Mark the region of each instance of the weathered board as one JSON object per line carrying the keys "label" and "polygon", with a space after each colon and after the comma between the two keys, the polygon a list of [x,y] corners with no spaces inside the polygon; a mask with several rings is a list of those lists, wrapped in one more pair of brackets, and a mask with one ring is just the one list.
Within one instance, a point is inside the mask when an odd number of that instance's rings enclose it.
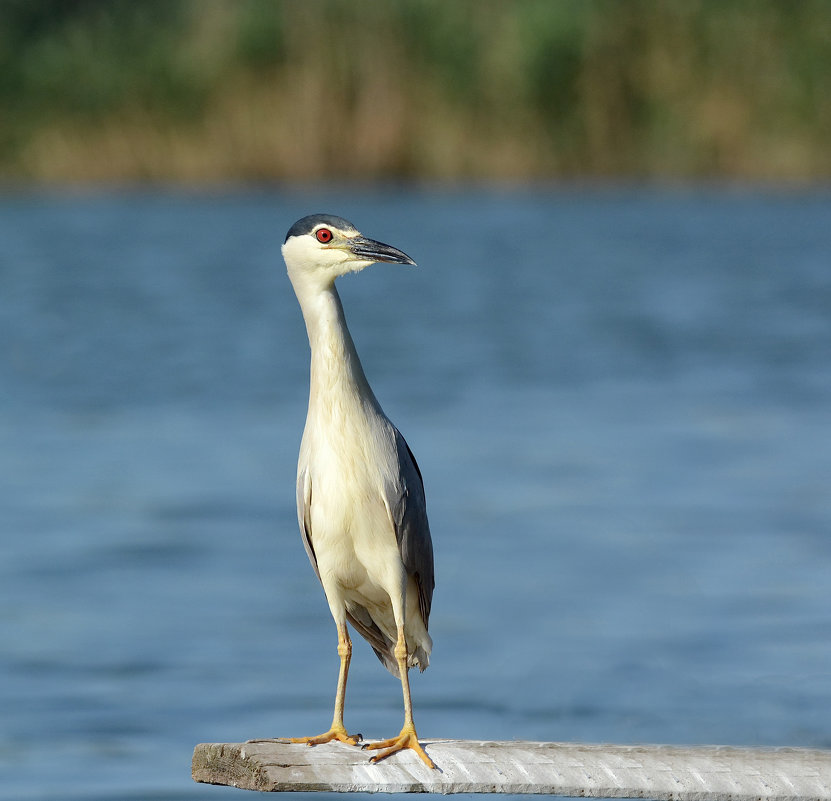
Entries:
{"label": "weathered board", "polygon": [[274,741],[236,744],[199,744],[194,750],[192,772],[195,781],[265,791],[396,792],[546,794],[577,797],[671,799],[679,801],[712,801],[762,799],[797,801],[808,799],[831,801],[831,751],[790,748],[774,749],[706,747],[595,745],[516,741],[500,742],[421,739],[426,750],[439,768],[433,771],[425,766],[414,752],[402,752],[376,764],[370,763],[368,752],[338,742],[313,747]]}

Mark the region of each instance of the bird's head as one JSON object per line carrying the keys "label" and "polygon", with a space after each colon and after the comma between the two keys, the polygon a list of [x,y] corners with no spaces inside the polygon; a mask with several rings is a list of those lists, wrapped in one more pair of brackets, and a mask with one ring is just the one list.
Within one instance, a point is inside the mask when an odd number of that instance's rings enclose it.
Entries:
{"label": "bird's head", "polygon": [[376,262],[383,262],[415,265],[414,261],[403,252],[391,246],[365,237],[347,220],[333,215],[323,214],[313,214],[298,220],[289,230],[282,248],[282,253],[292,280],[302,277],[308,280],[314,279],[329,284],[336,278],[348,272],[358,271]]}

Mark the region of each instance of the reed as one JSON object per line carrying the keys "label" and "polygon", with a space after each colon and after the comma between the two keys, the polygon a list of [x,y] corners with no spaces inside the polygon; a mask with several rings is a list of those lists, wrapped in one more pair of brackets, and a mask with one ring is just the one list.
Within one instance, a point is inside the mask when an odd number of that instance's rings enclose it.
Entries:
{"label": "reed", "polygon": [[573,176],[668,178],[728,177],[773,180],[822,180],[831,176],[831,6],[824,0],[518,0],[508,3],[497,0],[183,0],[39,0],[5,0],[0,7],[0,176],[11,181],[199,181],[376,178],[540,180]]}

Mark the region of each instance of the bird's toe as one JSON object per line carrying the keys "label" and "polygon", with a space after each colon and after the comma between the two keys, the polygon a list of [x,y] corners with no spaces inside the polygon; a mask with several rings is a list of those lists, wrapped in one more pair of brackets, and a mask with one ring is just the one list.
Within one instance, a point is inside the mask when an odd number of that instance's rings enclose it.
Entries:
{"label": "bird's toe", "polygon": [[368,744],[362,747],[368,750],[379,750],[380,752],[371,758],[371,762],[376,763],[400,751],[409,749],[415,751],[424,763],[431,769],[437,768],[435,764],[426,753],[420,744],[415,730],[406,726],[397,737]]}
{"label": "bird's toe", "polygon": [[328,731],[320,735],[308,737],[288,738],[288,741],[292,743],[304,743],[311,746],[323,744],[333,741],[343,742],[354,746],[358,745],[362,738],[362,734],[349,735],[345,728],[334,726]]}

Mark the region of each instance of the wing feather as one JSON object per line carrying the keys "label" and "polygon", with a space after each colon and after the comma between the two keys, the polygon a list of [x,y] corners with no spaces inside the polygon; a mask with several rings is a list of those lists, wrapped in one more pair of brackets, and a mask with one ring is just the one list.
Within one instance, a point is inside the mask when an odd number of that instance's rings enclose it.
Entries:
{"label": "wing feather", "polygon": [[425,494],[422,476],[415,458],[404,438],[398,430],[394,429],[399,468],[398,481],[386,487],[387,501],[392,517],[401,558],[408,575],[415,579],[418,589],[421,617],[427,629],[435,583],[432,541],[427,517]]}

